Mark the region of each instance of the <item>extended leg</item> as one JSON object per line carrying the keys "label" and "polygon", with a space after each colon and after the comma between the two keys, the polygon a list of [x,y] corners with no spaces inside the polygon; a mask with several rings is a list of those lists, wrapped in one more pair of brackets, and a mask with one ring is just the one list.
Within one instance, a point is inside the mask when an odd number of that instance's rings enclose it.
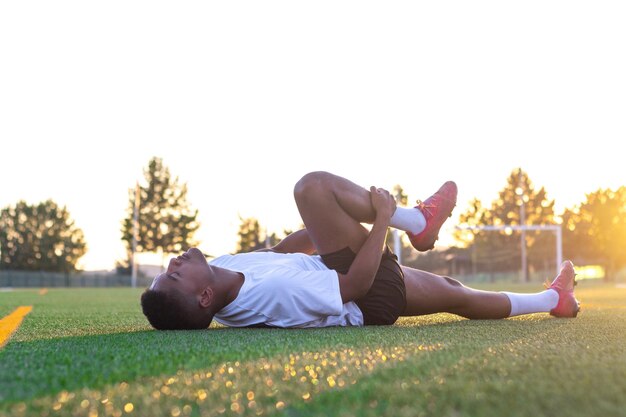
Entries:
{"label": "extended leg", "polygon": [[580,309],[579,303],[574,296],[575,274],[573,264],[569,261],[565,261],[561,266],[560,272],[547,290],[533,294],[520,293],[483,291],[470,288],[451,278],[439,276],[434,274],[407,267],[402,267],[404,272],[407,298],[407,305],[404,316],[411,316],[429,314],[440,312],[447,312],[474,319],[494,319],[539,312],[547,312],[557,317],[576,317]]}
{"label": "extended leg", "polygon": [[407,306],[403,316],[413,316],[445,312],[456,314],[471,319],[496,319],[508,317],[511,310],[511,304],[508,297],[502,293],[477,290],[465,286],[458,281],[448,277],[444,277],[427,272],[402,266],[404,272],[407,298]]}

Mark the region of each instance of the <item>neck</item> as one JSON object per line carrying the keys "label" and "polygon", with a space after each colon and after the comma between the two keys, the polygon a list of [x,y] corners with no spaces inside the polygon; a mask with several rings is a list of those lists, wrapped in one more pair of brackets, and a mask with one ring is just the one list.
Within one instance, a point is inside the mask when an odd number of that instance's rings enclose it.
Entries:
{"label": "neck", "polygon": [[214,304],[214,313],[216,313],[236,299],[244,282],[244,278],[243,273],[213,266],[214,271],[215,283],[213,287],[216,294],[216,298]]}

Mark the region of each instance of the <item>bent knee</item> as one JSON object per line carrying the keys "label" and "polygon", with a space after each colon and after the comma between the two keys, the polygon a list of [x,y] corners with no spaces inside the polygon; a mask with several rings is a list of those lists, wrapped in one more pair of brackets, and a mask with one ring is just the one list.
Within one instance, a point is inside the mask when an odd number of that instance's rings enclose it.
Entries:
{"label": "bent knee", "polygon": [[298,181],[294,187],[294,195],[297,201],[303,199],[321,191],[328,189],[327,182],[332,175],[330,173],[323,171],[315,171],[306,174]]}

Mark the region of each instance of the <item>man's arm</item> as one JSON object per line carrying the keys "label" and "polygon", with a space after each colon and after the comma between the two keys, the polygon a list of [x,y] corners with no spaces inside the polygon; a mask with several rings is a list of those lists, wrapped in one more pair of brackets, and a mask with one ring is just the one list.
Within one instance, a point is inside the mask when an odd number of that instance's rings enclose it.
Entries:
{"label": "man's arm", "polygon": [[372,203],[376,212],[376,217],[368,237],[360,249],[347,274],[339,274],[339,281],[341,296],[344,303],[355,300],[363,296],[368,292],[372,285],[380,264],[385,243],[387,230],[389,226],[390,219],[395,209],[395,201],[386,190],[371,187],[370,191],[371,195]]}
{"label": "man's arm", "polygon": [[311,254],[315,253],[315,248],[306,229],[302,229],[292,233],[281,240],[278,244],[271,248],[258,250],[258,252],[294,253],[300,253]]}

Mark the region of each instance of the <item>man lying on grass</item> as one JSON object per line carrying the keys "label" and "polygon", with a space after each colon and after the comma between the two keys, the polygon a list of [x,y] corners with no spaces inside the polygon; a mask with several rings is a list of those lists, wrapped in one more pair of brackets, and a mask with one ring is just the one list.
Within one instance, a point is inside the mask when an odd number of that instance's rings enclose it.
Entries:
{"label": "man lying on grass", "polygon": [[[455,182],[447,182],[432,196],[414,208],[396,207],[394,198],[384,189],[371,187],[369,191],[343,178],[322,171],[306,174],[296,185],[293,193],[306,228],[290,235],[269,250],[233,255],[225,255],[208,262],[200,251],[194,247],[171,261],[165,273],[158,275],[141,297],[143,311],[154,329],[206,329],[213,319],[225,325],[235,327],[270,327],[293,328],[338,326],[391,325],[401,316],[413,316],[444,312],[453,313],[470,319],[494,319],[538,312],[547,312],[557,317],[575,317],[580,309],[574,294],[575,276],[573,264],[567,260],[563,263],[559,274],[547,290],[533,294],[481,291],[470,288],[453,279],[399,265],[396,257],[385,244],[387,229],[393,227],[407,232],[413,246],[420,251],[432,250],[442,225],[456,204],[457,188]],[[361,223],[371,223],[370,232]]]}

